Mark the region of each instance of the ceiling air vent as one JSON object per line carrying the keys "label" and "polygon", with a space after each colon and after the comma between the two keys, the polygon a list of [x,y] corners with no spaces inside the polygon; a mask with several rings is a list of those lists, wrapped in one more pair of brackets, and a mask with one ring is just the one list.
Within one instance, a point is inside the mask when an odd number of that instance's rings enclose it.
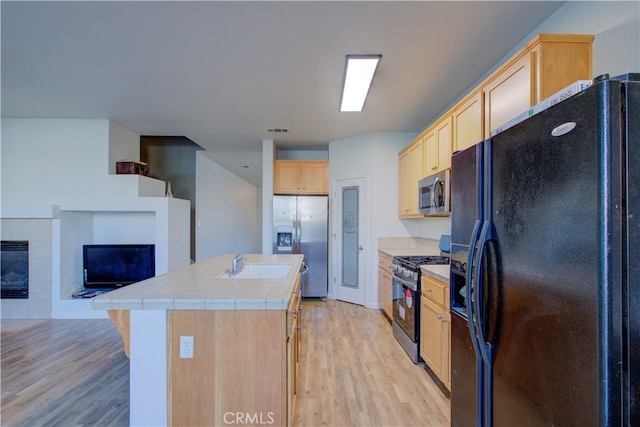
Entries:
{"label": "ceiling air vent", "polygon": [[286,128],[270,128],[266,130],[270,133],[287,133],[288,131],[288,129]]}

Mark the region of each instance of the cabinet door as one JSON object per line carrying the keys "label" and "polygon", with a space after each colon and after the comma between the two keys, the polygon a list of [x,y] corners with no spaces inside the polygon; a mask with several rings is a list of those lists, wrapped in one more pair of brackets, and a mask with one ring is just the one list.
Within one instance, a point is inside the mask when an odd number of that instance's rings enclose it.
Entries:
{"label": "cabinet door", "polygon": [[441,309],[433,303],[423,296],[421,299],[421,327],[420,331],[421,349],[421,355],[424,360],[437,377],[441,379],[442,373],[442,369],[441,328],[441,323],[438,316]]}
{"label": "cabinet door", "polygon": [[274,194],[294,194],[298,192],[298,163],[290,161],[280,161],[276,160],[274,163]]}
{"label": "cabinet door", "polygon": [[451,319],[449,311],[443,311],[441,314],[441,320],[443,323],[443,335],[442,339],[443,357],[443,363],[442,380],[445,386],[449,390],[451,390]]}
{"label": "cabinet door", "polygon": [[421,142],[417,142],[410,150],[411,166],[411,180],[409,188],[409,205],[412,214],[418,214],[418,181],[424,176],[423,171],[423,146]]}
{"label": "cabinet door", "polygon": [[[378,272],[378,302],[380,306],[383,310],[385,309],[386,301],[385,291],[384,286],[385,277],[384,277],[386,273],[384,269],[379,267]],[[386,309],[385,312],[386,314]]]}
{"label": "cabinet door", "polygon": [[411,174],[409,151],[405,151],[399,155],[399,187],[398,191],[399,197],[399,216],[410,215],[410,204],[409,197]]}
{"label": "cabinet door", "polygon": [[423,137],[424,157],[424,176],[431,175],[440,171],[451,167],[452,139],[452,118],[450,116],[435,125],[430,132]]}
{"label": "cabinet door", "polygon": [[[297,393],[297,379],[298,351],[297,336],[294,332],[287,340],[287,416],[288,426],[294,425],[292,423],[294,412]],[[297,320],[294,321],[292,325],[295,329],[297,326]]]}
{"label": "cabinet door", "polygon": [[447,346],[446,350],[444,344],[446,337],[445,333],[448,323],[443,322],[445,311],[427,298],[423,296],[421,299],[421,329],[420,333],[421,347],[421,355],[425,362],[439,379],[444,383],[446,379],[445,366],[448,362],[448,357],[449,350]]}
{"label": "cabinet door", "polygon": [[384,310],[390,319],[393,317],[393,310],[392,287],[392,273],[386,271],[384,277],[384,283],[383,281],[384,286],[385,302]]}
{"label": "cabinet door", "polygon": [[415,217],[420,216],[418,209],[418,182],[423,176],[423,146],[421,140],[417,140],[405,151],[399,155],[399,215],[402,217]]}
{"label": "cabinet door", "polygon": [[489,137],[492,130],[508,121],[529,109],[533,104],[533,100],[535,97],[535,90],[532,89],[536,79],[532,75],[534,70],[531,64],[531,59],[533,54],[526,54],[503,71],[483,89],[483,94],[485,106],[485,138]]}
{"label": "cabinet door", "polygon": [[482,123],[482,93],[479,91],[465,102],[456,108],[453,114],[453,152],[468,148],[483,140]]}
{"label": "cabinet door", "polygon": [[424,153],[425,175],[427,176],[432,174],[436,172],[438,168],[438,143],[437,136],[435,131],[431,131],[431,132],[424,136],[423,141],[424,149]]}
{"label": "cabinet door", "polygon": [[300,190],[305,194],[328,194],[328,162],[300,162],[301,170],[300,169],[301,180]]}
{"label": "cabinet door", "polygon": [[437,126],[436,132],[438,144],[438,160],[437,171],[445,170],[451,167],[452,141],[452,119],[449,117]]}
{"label": "cabinet door", "polygon": [[392,318],[392,290],[391,292],[392,281],[391,274],[383,268],[379,268],[378,273],[378,281],[379,303],[381,307],[385,313],[389,318]]}

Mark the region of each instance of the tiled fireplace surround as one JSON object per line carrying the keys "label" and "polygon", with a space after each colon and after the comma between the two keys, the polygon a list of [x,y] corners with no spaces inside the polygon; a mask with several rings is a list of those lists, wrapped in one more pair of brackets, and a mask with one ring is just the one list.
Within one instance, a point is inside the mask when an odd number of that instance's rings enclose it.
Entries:
{"label": "tiled fireplace surround", "polygon": [[29,240],[29,299],[1,299],[1,319],[50,319],[52,314],[52,219],[45,219],[2,218],[0,225],[1,240]]}

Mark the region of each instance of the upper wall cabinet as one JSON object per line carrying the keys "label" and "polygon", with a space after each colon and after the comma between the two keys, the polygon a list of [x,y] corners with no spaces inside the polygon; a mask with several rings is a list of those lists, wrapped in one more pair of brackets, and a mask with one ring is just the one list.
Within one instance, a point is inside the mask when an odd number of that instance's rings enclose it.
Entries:
{"label": "upper wall cabinet", "polygon": [[327,195],[329,190],[328,171],[328,161],[306,160],[274,160],[274,194],[293,194],[316,195]]}
{"label": "upper wall cabinet", "polygon": [[420,174],[420,178],[431,175],[445,169],[450,168],[451,164],[452,142],[452,125],[451,116],[447,116],[438,122],[422,139],[424,147],[424,169],[422,174]]}
{"label": "upper wall cabinet", "polygon": [[399,153],[399,216],[404,218],[417,217],[423,217],[418,210],[418,181],[423,177],[424,163],[423,165],[424,150],[424,146],[421,140],[417,140],[412,144]]}
{"label": "upper wall cabinet", "polygon": [[[576,81],[592,79],[592,45],[594,37],[590,35],[563,35],[541,34],[536,37],[449,110],[437,119],[406,147],[400,152],[399,171],[399,217],[422,217],[417,210],[417,180],[450,167],[452,153],[469,147],[490,136],[492,130],[526,111],[536,104]],[[421,172],[416,172],[416,163],[408,160],[410,148],[416,148],[416,144],[421,144],[424,157]]]}
{"label": "upper wall cabinet", "polygon": [[453,132],[453,145],[452,152],[463,150],[475,144],[483,139],[483,112],[482,93],[480,90],[476,90],[468,97],[456,106],[452,114]]}
{"label": "upper wall cabinet", "polygon": [[509,61],[494,73],[486,82],[482,90],[484,101],[484,137],[489,137],[492,130],[524,112],[536,104],[577,80],[590,80],[592,76],[592,48],[593,36],[575,35],[559,35],[541,34],[534,39]]}

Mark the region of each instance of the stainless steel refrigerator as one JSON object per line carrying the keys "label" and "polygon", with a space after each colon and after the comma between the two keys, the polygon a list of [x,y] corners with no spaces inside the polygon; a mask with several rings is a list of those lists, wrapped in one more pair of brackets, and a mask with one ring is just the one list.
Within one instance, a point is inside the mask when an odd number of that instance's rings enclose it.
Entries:
{"label": "stainless steel refrigerator", "polygon": [[455,153],[452,159],[451,352],[451,426],[527,426],[640,425],[640,73],[595,79],[589,88],[467,150]]}
{"label": "stainless steel refrigerator", "polygon": [[303,254],[308,270],[302,277],[301,289],[303,298],[312,299],[325,299],[327,295],[328,281],[328,196],[273,196],[273,254]]}

